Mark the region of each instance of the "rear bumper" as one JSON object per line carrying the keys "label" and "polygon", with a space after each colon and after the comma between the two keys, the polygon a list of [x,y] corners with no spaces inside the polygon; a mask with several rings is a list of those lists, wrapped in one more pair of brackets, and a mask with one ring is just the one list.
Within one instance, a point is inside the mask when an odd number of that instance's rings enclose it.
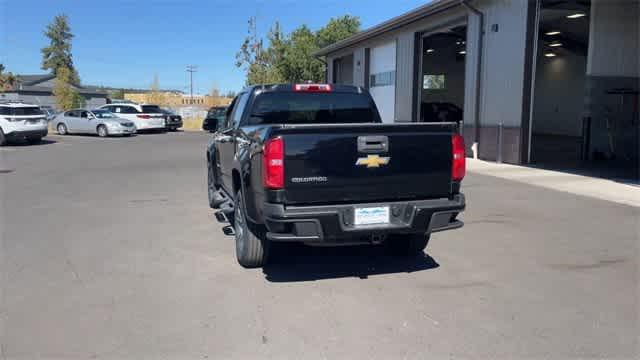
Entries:
{"label": "rear bumper", "polygon": [[[264,209],[265,224],[268,230],[267,238],[273,241],[304,242],[349,242],[354,239],[393,234],[429,234],[433,232],[455,229],[463,226],[462,222],[456,219],[457,214],[465,210],[465,198],[463,194],[459,194],[450,199],[442,199],[364,204],[345,204],[341,205],[286,207],[281,204],[266,203]],[[390,223],[381,225],[354,225],[354,208],[370,206],[390,206]]]}
{"label": "rear bumper", "polygon": [[119,127],[121,128],[109,128],[108,130],[110,135],[124,135],[135,134],[137,130],[136,129],[135,127],[129,128],[123,127]]}
{"label": "rear bumper", "polygon": [[146,130],[163,129],[166,127],[164,121],[160,122],[152,123],[144,123],[136,124],[137,131],[138,130]]}
{"label": "rear bumper", "polygon": [[10,141],[14,141],[35,138],[40,138],[45,137],[48,133],[48,128],[37,130],[32,130],[12,131],[11,133],[5,134],[6,139]]}
{"label": "rear bumper", "polygon": [[166,123],[166,128],[169,129],[175,129],[179,128],[183,126],[183,121],[180,119],[176,119],[178,120],[167,120]]}

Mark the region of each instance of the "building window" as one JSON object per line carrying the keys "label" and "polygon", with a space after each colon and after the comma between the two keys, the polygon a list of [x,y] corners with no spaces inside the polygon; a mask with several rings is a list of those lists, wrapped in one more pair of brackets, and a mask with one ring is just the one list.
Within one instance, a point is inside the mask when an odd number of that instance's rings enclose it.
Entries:
{"label": "building window", "polygon": [[428,75],[424,75],[423,80],[423,89],[432,90],[442,90],[446,89],[446,83],[444,74],[430,74]]}
{"label": "building window", "polygon": [[396,70],[392,71],[384,72],[370,75],[370,87],[390,86],[395,84]]}

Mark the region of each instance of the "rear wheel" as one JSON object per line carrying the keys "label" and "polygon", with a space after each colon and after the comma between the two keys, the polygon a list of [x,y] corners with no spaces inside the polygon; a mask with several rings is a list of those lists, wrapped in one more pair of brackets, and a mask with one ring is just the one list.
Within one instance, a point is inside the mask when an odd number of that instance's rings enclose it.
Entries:
{"label": "rear wheel", "polygon": [[59,135],[66,135],[68,134],[68,130],[65,124],[61,123],[57,125],[57,131]]}
{"label": "rear wheel", "polygon": [[399,234],[395,235],[391,235],[387,240],[387,245],[392,254],[403,256],[414,256],[422,253],[428,244],[430,237],[429,235],[419,234]]}
{"label": "rear wheel", "polygon": [[238,263],[242,266],[248,268],[252,268],[264,266],[267,262],[269,249],[269,242],[266,238],[263,230],[260,230],[258,226],[251,224],[247,221],[242,194],[238,191],[235,198],[234,221],[234,225],[236,246],[236,254]]}
{"label": "rear wheel", "polygon": [[7,141],[5,136],[4,133],[0,127],[0,146],[3,146],[7,144]]}
{"label": "rear wheel", "polygon": [[108,136],[108,132],[106,126],[103,125],[99,125],[97,129],[97,133],[99,137],[106,137]]}

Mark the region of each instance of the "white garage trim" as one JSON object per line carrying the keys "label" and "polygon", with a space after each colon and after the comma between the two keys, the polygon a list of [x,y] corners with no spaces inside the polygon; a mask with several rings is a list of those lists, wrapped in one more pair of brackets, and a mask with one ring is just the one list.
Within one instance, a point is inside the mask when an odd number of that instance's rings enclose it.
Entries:
{"label": "white garage trim", "polygon": [[395,39],[393,41],[371,48],[370,53],[369,78],[369,90],[378,108],[381,118],[384,123],[392,123],[395,121],[396,73],[396,52],[397,48]]}

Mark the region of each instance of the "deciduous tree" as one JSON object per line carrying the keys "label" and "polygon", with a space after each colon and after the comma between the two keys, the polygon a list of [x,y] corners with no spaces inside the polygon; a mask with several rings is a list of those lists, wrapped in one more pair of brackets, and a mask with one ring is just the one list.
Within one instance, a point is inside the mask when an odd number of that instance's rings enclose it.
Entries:
{"label": "deciduous tree", "polygon": [[113,99],[124,99],[124,90],[122,89],[114,89],[116,90],[111,90],[109,93],[110,98]]}
{"label": "deciduous tree", "polygon": [[85,103],[84,99],[73,86],[72,82],[72,71],[64,66],[56,70],[57,74],[53,91],[56,101],[57,108],[63,111],[83,107]]}
{"label": "deciduous tree", "polygon": [[160,90],[158,75],[155,73],[152,83],[150,87],[150,92],[146,94],[145,98],[147,103],[158,105],[165,105],[167,100],[165,94],[162,92]]}
{"label": "deciduous tree", "polygon": [[0,64],[0,91],[6,91],[11,89],[15,86],[16,82],[17,81],[15,77],[11,72],[5,73],[5,68],[3,64]]}
{"label": "deciduous tree", "polygon": [[215,98],[220,97],[220,91],[215,84],[214,84],[211,89],[209,93],[210,96]]}
{"label": "deciduous tree", "polygon": [[317,38],[317,43],[318,48],[323,48],[348,37],[356,33],[360,30],[361,23],[359,18],[347,15],[335,18],[331,18],[329,22],[322,28],[318,30],[316,34]]}
{"label": "deciduous tree", "polygon": [[[276,61],[277,55],[274,48],[265,48],[263,39],[258,36],[256,26],[256,17],[251,17],[248,21],[248,33],[240,48],[239,52],[236,55],[236,66],[244,69],[247,75],[246,85],[273,83],[277,83],[283,80],[278,70]],[[269,37],[275,40],[278,43],[282,36],[280,29],[279,23],[276,23],[269,33]]]}
{"label": "deciduous tree", "polygon": [[304,24],[288,34],[284,34],[278,22],[274,24],[266,36],[268,45],[266,47],[263,40],[257,33],[255,18],[249,18],[248,34],[236,56],[236,65],[246,71],[246,85],[271,83],[313,81],[318,83],[324,79],[324,63],[312,55],[315,51],[352,35],[359,31],[360,25],[359,18],[346,15],[341,17],[331,19],[325,26],[314,32]]}

